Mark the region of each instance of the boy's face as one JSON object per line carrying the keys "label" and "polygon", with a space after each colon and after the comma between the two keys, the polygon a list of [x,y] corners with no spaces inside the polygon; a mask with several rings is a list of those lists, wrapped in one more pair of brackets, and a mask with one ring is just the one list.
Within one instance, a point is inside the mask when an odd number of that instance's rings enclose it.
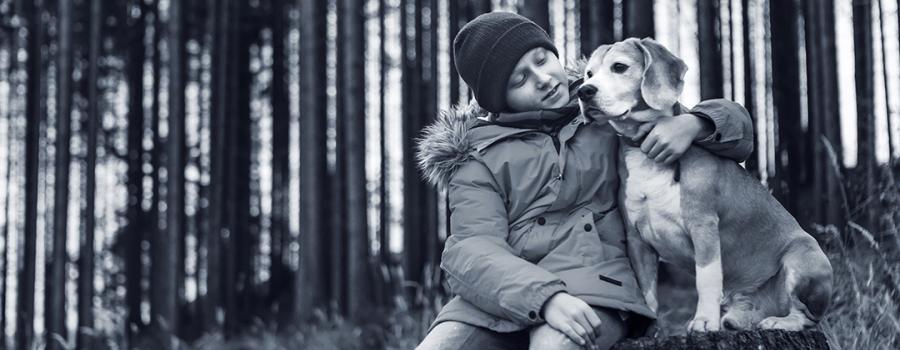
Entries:
{"label": "boy's face", "polygon": [[543,109],[559,108],[565,106],[569,102],[568,77],[558,58],[550,51],[540,46],[525,53],[519,60],[509,78],[506,89],[506,100],[509,107],[513,112],[519,112]]}

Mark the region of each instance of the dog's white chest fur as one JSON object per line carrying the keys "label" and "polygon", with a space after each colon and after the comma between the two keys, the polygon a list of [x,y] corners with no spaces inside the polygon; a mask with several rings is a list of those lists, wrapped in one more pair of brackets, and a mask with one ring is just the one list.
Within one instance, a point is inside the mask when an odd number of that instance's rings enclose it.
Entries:
{"label": "dog's white chest fur", "polygon": [[624,193],[624,205],[630,223],[636,227],[644,241],[655,247],[663,260],[674,262],[684,259],[691,259],[693,249],[683,221],[681,202],[681,186],[675,179],[675,167],[662,165],[647,157],[639,148],[625,147],[622,155],[629,172],[627,178],[623,179]]}

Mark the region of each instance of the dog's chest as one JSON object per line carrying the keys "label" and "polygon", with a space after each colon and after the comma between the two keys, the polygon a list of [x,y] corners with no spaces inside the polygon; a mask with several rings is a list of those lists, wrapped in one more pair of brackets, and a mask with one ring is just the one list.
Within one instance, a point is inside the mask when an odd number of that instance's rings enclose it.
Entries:
{"label": "dog's chest", "polygon": [[624,147],[621,160],[628,169],[628,176],[622,180],[625,209],[630,223],[636,227],[644,241],[652,245],[665,261],[679,260],[691,255],[692,247],[689,236],[685,230],[682,216],[680,184],[675,181],[675,168],[671,166],[664,166],[647,157],[639,148]]}

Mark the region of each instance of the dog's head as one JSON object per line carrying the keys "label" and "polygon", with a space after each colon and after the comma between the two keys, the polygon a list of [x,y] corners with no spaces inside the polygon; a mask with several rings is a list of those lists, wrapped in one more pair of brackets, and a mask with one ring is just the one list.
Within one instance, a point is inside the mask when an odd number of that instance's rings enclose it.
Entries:
{"label": "dog's head", "polygon": [[577,92],[582,110],[601,122],[621,118],[631,118],[638,122],[650,122],[659,117],[661,113],[629,113],[635,111],[649,109],[668,112],[676,102],[683,89],[683,78],[687,68],[683,61],[653,39],[648,38],[642,39],[631,38],[609,45],[602,45],[593,52],[585,68],[584,75],[584,82]]}

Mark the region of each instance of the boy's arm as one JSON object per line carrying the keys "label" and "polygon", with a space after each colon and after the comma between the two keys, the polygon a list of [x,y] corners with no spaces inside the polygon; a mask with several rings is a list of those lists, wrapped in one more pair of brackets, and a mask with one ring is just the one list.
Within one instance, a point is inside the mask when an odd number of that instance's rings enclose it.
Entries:
{"label": "boy's arm", "polygon": [[524,325],[533,325],[541,322],[541,308],[552,295],[565,290],[565,285],[556,275],[534,264],[515,255],[507,240],[509,229],[506,209],[492,176],[482,163],[472,160],[462,165],[453,176],[449,184],[449,196],[451,234],[446,241],[440,266],[447,274],[447,280],[451,290],[484,311]]}
{"label": "boy's arm", "polygon": [[689,112],[712,123],[712,131],[705,137],[693,143],[717,155],[732,159],[738,162],[745,161],[751,154],[754,144],[754,134],[752,120],[744,107],[737,103],[724,99],[711,99],[699,103]]}

